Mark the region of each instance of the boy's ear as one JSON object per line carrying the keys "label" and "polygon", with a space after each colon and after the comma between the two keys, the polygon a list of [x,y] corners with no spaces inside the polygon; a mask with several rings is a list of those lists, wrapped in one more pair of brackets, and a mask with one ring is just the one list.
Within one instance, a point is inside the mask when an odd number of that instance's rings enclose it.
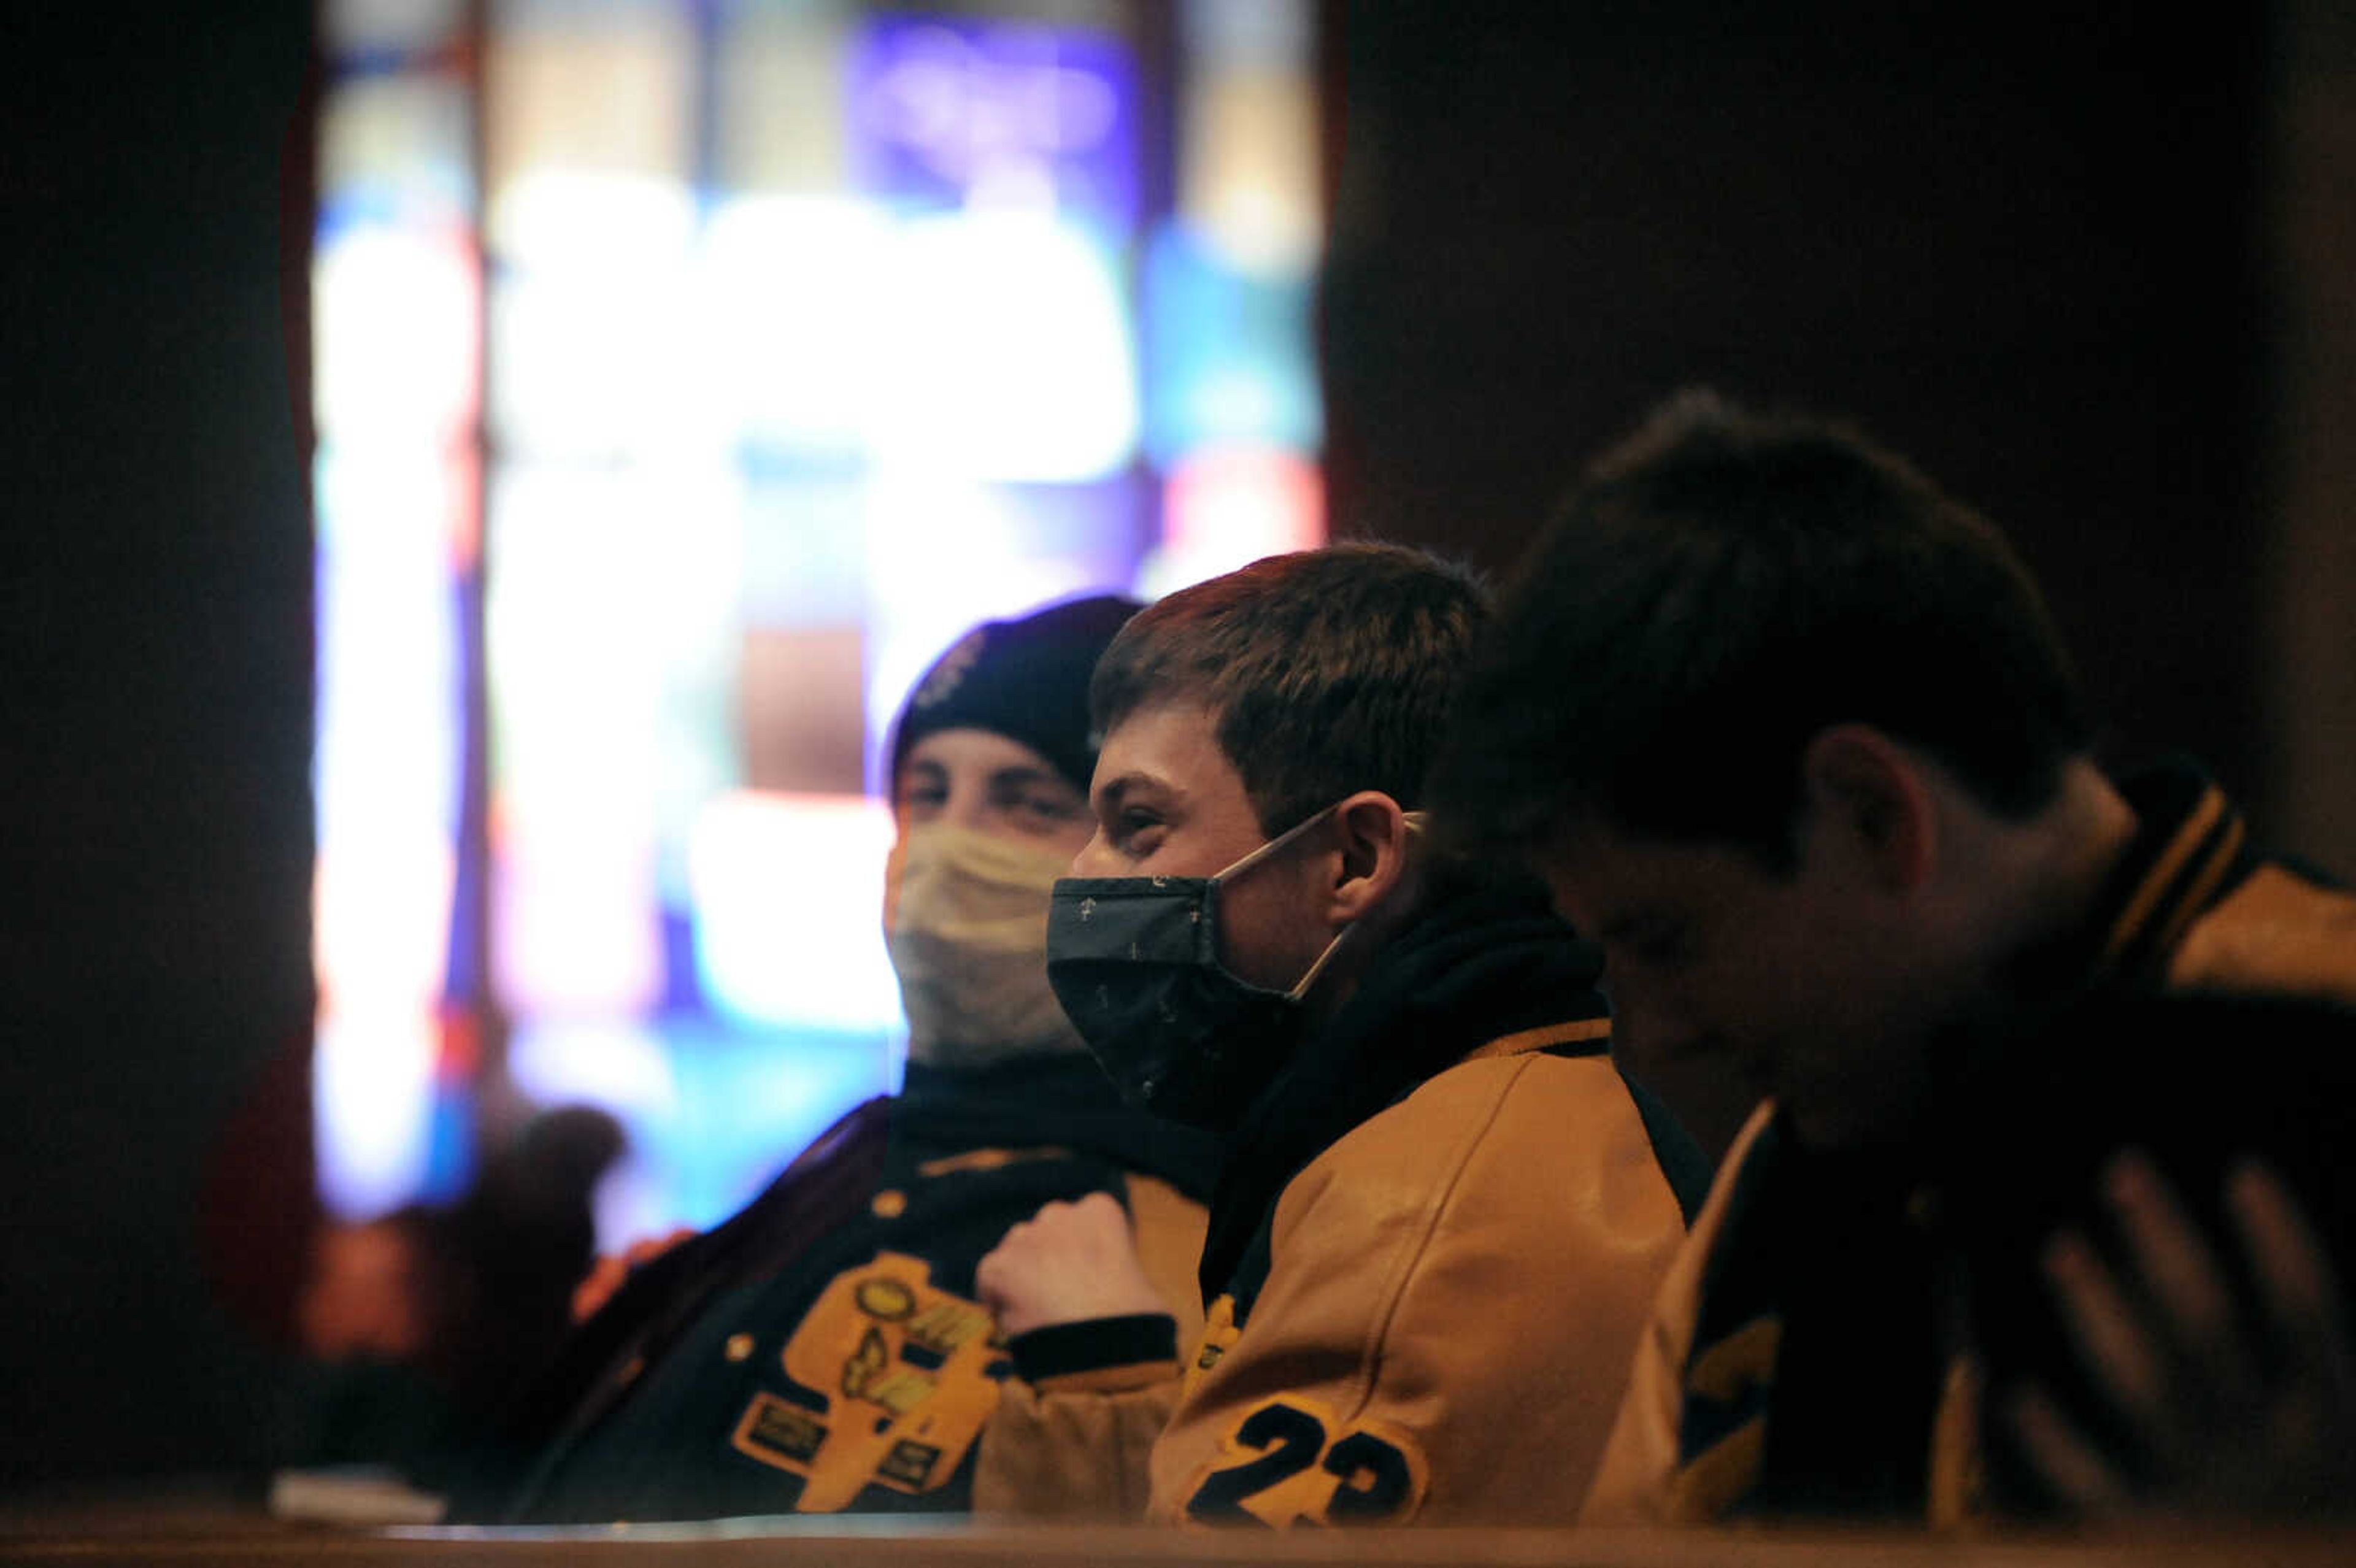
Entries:
{"label": "boy's ear", "polygon": [[1837,834],[1858,850],[1868,876],[1887,892],[1911,892],[1929,880],[1935,867],[1939,838],[1936,804],[1926,780],[1907,749],[1872,726],[1852,723],[1831,726],[1812,738],[1801,757],[1804,797],[1815,814],[1815,829]]}
{"label": "boy's ear", "polygon": [[1384,901],[1405,879],[1410,834],[1402,807],[1387,793],[1368,790],[1348,796],[1333,811],[1333,824],[1339,849],[1329,893],[1329,917],[1338,922],[1355,921]]}

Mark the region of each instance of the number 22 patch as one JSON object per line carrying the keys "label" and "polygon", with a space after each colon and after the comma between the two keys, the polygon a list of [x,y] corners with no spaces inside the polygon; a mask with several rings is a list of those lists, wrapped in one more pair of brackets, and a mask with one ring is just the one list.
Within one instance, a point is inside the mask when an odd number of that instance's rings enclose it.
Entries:
{"label": "number 22 patch", "polygon": [[1266,1400],[1245,1414],[1221,1445],[1220,1453],[1192,1490],[1184,1509],[1188,1519],[1200,1523],[1285,1526],[1300,1523],[1344,1525],[1404,1521],[1412,1516],[1423,1499],[1430,1477],[1426,1461],[1411,1436],[1386,1424],[1370,1421],[1344,1424],[1319,1403],[1297,1395]]}

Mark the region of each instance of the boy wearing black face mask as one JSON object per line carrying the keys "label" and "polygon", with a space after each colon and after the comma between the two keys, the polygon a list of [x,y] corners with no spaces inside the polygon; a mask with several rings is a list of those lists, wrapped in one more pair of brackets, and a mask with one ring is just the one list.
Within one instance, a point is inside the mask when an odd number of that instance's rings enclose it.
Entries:
{"label": "boy wearing black face mask", "polygon": [[903,1092],[859,1107],[820,1137],[736,1217],[642,1266],[583,1325],[519,1424],[518,1474],[487,1462],[458,1500],[455,1517],[498,1522],[672,1519],[841,1510],[962,1511],[971,1501],[976,1439],[996,1411],[1007,1360],[972,1285],[975,1262],[1044,1200],[1086,1200],[1108,1207],[1147,1259],[1148,1287],[1160,1301],[1188,1302],[1214,1155],[1213,1140],[1122,1106],[1063,1016],[1046,983],[1043,949],[1051,884],[1089,831],[1084,791],[1094,758],[1084,694],[1097,656],[1136,605],[1098,597],[978,627],[936,662],[902,711],[891,754],[896,838],[886,874],[884,927],[911,1029]]}
{"label": "boy wearing black face mask", "polygon": [[[1230,1138],[1200,1275],[1210,1321],[1182,1360],[1104,1205],[1052,1204],[981,1263],[976,1282],[1010,1335],[1018,1373],[982,1449],[977,1507],[1138,1507],[1155,1519],[1206,1523],[1567,1520],[1574,1515],[1620,1393],[1649,1297],[1684,1230],[1679,1195],[1701,1174],[1682,1136],[1613,1071],[1594,955],[1550,913],[1543,889],[1430,859],[1417,811],[1450,688],[1486,608],[1477,586],[1413,550],[1359,545],[1272,559],[1173,595],[1141,613],[1106,652],[1090,690],[1104,743],[1091,791],[1098,831],[1055,892],[1047,941],[1049,977],[1080,1032],[1131,1100]],[[1168,1416],[1148,1456],[1135,1437]]]}

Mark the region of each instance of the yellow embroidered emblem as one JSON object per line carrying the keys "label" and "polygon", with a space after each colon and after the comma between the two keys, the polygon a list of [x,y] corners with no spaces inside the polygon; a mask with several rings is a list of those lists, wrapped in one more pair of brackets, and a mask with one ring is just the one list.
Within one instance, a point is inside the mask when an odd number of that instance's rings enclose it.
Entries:
{"label": "yellow embroidered emblem", "polygon": [[768,1392],[757,1394],[733,1434],[733,1446],[754,1459],[804,1477],[797,1511],[830,1512],[847,1508],[871,1483],[910,1494],[936,1490],[955,1474],[997,1403],[993,1321],[980,1306],[931,1286],[927,1264],[905,1254],[885,1253],[832,1280],[809,1309],[781,1355],[783,1370],[793,1381],[827,1401],[823,1417]]}
{"label": "yellow embroidered emblem", "polygon": [[766,1392],[757,1393],[740,1420],[733,1439],[734,1446],[757,1457],[776,1455],[805,1462],[815,1456],[828,1435],[826,1427],[813,1413]]}
{"label": "yellow embroidered emblem", "polygon": [[1181,1399],[1190,1396],[1204,1375],[1217,1363],[1241,1335],[1234,1321],[1234,1300],[1231,1295],[1222,1295],[1210,1306],[1195,1352],[1187,1363],[1182,1376]]}
{"label": "yellow embroidered emblem", "polygon": [[908,1323],[906,1329],[908,1339],[938,1355],[948,1356],[975,1338],[989,1335],[993,1323],[986,1311],[952,1299],[935,1304]]}

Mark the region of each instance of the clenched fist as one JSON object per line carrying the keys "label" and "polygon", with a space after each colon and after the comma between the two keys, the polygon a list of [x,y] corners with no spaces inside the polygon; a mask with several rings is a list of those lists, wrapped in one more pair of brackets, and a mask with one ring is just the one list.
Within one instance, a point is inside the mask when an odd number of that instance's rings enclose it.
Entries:
{"label": "clenched fist", "polygon": [[976,1290],[1009,1337],[1070,1322],[1170,1311],[1146,1275],[1125,1209],[1111,1194],[1098,1191],[1073,1202],[1050,1201],[1031,1220],[1014,1225],[976,1268]]}

